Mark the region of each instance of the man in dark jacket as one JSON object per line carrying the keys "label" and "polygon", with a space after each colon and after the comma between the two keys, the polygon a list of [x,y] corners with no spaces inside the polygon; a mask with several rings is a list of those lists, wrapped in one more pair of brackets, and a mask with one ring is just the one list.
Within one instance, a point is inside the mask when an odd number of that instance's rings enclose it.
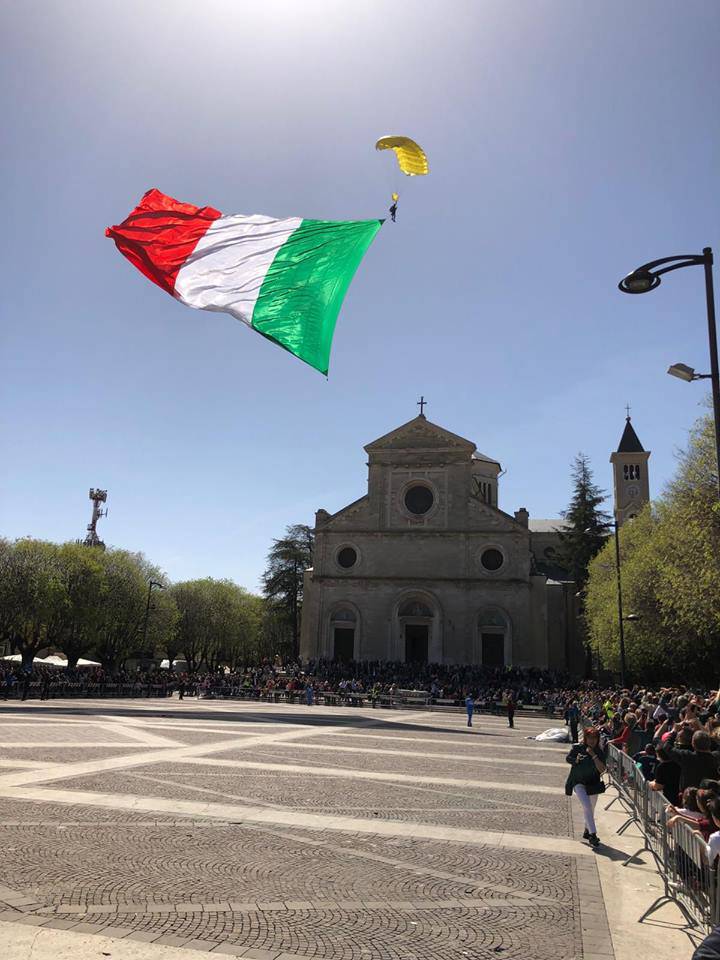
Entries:
{"label": "man in dark jacket", "polygon": [[720,960],[720,926],[716,926],[699,945],[692,956],[692,960]]}
{"label": "man in dark jacket", "polygon": [[669,758],[677,763],[681,768],[680,792],[689,787],[698,787],[703,779],[718,779],[718,761],[712,750],[712,740],[708,733],[702,730],[696,730],[692,737],[692,750],[682,749],[675,746],[673,733],[666,744],[666,752]]}

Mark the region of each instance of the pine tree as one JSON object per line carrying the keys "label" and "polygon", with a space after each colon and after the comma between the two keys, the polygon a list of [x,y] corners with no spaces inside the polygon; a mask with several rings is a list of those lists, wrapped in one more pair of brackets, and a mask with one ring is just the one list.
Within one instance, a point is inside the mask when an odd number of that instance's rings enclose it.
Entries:
{"label": "pine tree", "polygon": [[289,526],[283,539],[275,540],[268,556],[268,566],[263,576],[263,591],[266,598],[287,625],[291,633],[292,653],[296,658],[299,650],[299,638],[303,591],[303,572],[312,565],[313,532],[310,527],[298,524]]}
{"label": "pine tree", "polygon": [[581,591],[587,582],[589,564],[602,548],[610,532],[611,522],[610,515],[600,509],[606,498],[606,494],[594,483],[588,457],[580,452],[575,458],[572,468],[572,474],[574,486],[573,493],[568,509],[561,513],[566,523],[566,530],[560,535],[561,547],[561,562],[566,568]]}

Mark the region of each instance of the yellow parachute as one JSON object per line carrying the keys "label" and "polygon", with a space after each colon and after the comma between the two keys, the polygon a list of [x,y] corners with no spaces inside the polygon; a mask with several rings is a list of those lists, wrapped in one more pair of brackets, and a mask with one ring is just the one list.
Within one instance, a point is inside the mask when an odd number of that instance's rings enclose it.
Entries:
{"label": "yellow parachute", "polygon": [[386,136],[380,138],[375,145],[377,150],[391,149],[395,152],[400,170],[405,174],[409,176],[427,175],[429,171],[428,161],[425,152],[414,140],[403,136]]}

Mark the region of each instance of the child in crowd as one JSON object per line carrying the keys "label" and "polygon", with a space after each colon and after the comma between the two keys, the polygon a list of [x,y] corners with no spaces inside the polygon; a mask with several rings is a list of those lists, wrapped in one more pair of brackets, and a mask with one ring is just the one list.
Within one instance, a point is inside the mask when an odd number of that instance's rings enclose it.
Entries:
{"label": "child in crowd", "polygon": [[706,841],[705,852],[709,865],[713,867],[718,856],[720,856],[720,797],[714,795],[706,801],[706,806],[709,817],[715,827],[713,831],[707,838],[700,829],[693,832],[702,837]]}
{"label": "child in crowd", "polygon": [[668,804],[666,808],[666,812],[668,816],[667,825],[668,829],[672,829],[675,823],[680,819],[691,822],[695,827],[703,819],[704,813],[699,809],[697,796],[698,792],[698,788],[694,787],[688,787],[683,791],[682,798],[682,807],[677,807],[672,804]]}
{"label": "child in crowd", "polygon": [[656,750],[652,743],[648,743],[643,750],[633,755],[633,760],[637,765],[646,780],[653,780],[654,773],[659,761],[656,755]]}

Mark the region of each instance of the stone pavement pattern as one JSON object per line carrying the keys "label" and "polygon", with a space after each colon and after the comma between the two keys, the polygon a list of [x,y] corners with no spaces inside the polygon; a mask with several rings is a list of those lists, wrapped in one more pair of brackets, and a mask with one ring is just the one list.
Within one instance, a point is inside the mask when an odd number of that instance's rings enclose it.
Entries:
{"label": "stone pavement pattern", "polygon": [[9,705],[0,711],[0,920],[51,930],[176,947],[259,960],[310,958],[333,960],[462,960],[473,957],[512,960],[612,960],[613,954],[593,852],[575,838],[575,824],[563,792],[565,747],[532,743],[524,738],[544,728],[548,721],[519,717],[512,732],[502,718],[480,717],[469,731],[461,714],[294,707],[187,701],[62,701]]}

